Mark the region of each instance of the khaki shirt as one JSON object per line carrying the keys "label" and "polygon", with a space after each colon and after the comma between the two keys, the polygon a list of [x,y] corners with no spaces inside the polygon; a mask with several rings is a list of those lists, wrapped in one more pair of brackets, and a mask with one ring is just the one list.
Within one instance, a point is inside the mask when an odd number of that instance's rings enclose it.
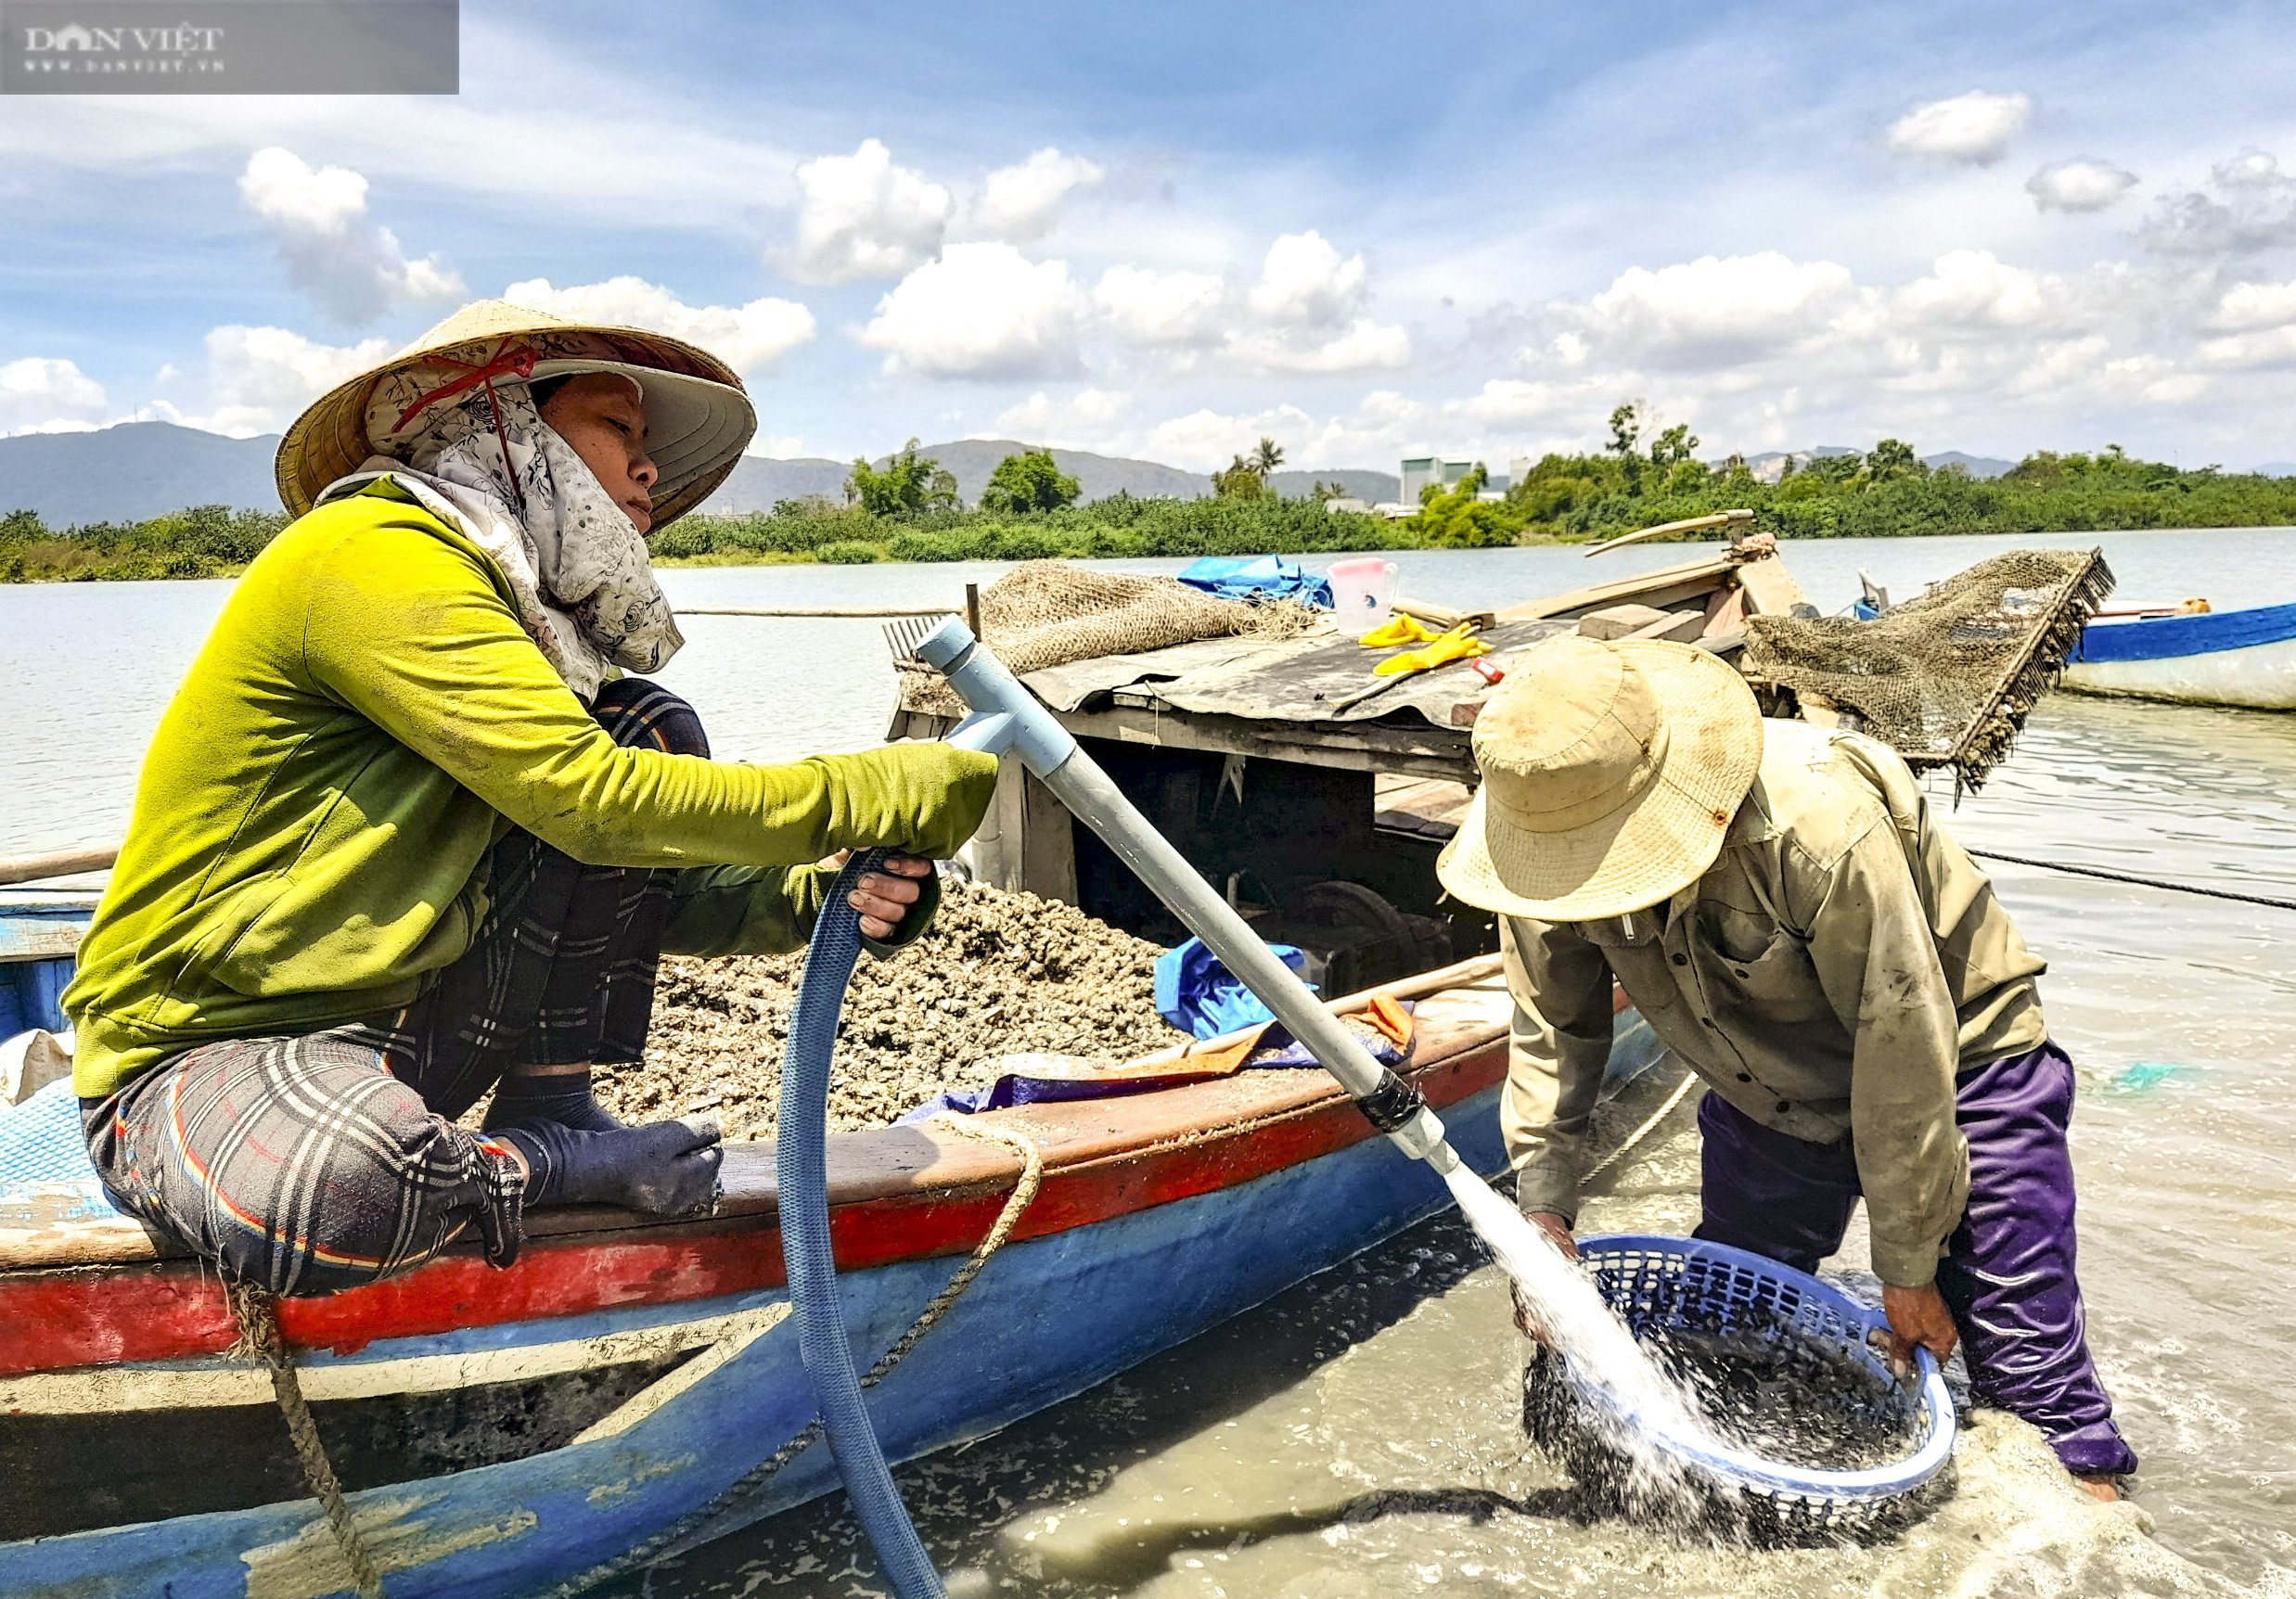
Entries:
{"label": "khaki shirt", "polygon": [[1666,1045],[1728,1102],[1764,1126],[1818,1144],[1851,1138],[1871,1222],[1873,1270],[1888,1284],[1924,1286],[1968,1199],[1968,1153],[1955,1118],[1956,1071],[2031,1051],[2046,1033],[2033,979],[2046,966],[2031,953],[1970,856],[1933,822],[1911,773],[1895,753],[1870,738],[1771,719],[1759,774],[1710,871],[1661,907],[1593,924],[1503,919],[1502,944],[1515,1011],[1502,1125],[1524,1208],[1575,1218],[1587,1132],[1611,1042],[1611,976]]}

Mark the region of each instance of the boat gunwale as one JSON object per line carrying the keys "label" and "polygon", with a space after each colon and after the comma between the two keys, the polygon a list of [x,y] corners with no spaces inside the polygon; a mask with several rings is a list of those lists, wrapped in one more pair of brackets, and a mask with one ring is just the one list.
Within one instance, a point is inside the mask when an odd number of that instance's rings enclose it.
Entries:
{"label": "boat gunwale", "polygon": [[[341,1295],[281,1301],[281,1324],[291,1346],[349,1353],[375,1341],[622,1309],[710,1299],[783,1286],[770,1142],[729,1145],[731,1207],[702,1220],[653,1220],[603,1208],[542,1213],[520,1266],[506,1273],[487,1266],[473,1241],[409,1272]],[[1375,1132],[1322,1072],[1262,1069],[1111,1099],[1076,1101],[984,1113],[984,1119],[1027,1131],[1045,1146],[1046,1182],[1013,1235],[1046,1236],[1250,1181],[1371,1139]],[[0,1273],[0,1374],[220,1354],[236,1336],[209,1263],[180,1252],[160,1258],[142,1225],[124,1219],[54,1228],[42,1248],[19,1234]],[[1021,1164],[1017,1153],[912,1124],[833,1138],[833,1225],[841,1266],[854,1270],[968,1252],[992,1226]],[[1508,1004],[1493,956],[1424,975],[1457,979],[1422,999],[1422,1053],[1405,1072],[1439,1108],[1490,1087],[1505,1071]],[[132,1251],[122,1260],[93,1260],[69,1249],[69,1234],[97,1230]],[[895,1159],[868,1160],[893,1141]]]}
{"label": "boat gunwale", "polygon": [[[2226,610],[2090,622],[2066,660],[2066,666],[2126,664],[2228,653],[2296,640],[2296,602]],[[2102,641],[2102,652],[2092,646]]]}

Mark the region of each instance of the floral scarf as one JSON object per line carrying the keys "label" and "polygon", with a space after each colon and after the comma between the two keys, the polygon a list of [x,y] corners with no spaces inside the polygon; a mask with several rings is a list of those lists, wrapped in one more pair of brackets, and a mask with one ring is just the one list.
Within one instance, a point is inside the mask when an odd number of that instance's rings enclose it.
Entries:
{"label": "floral scarf", "polygon": [[535,356],[587,352],[506,346],[490,351],[474,347],[386,375],[378,384],[366,413],[366,430],[377,453],[356,472],[327,487],[322,504],[387,473],[430,510],[459,528],[499,566],[515,597],[521,625],[579,698],[590,703],[612,666],[650,672],[664,665],[684,642],[652,572],[643,535],[563,438],[539,417],[524,375]]}

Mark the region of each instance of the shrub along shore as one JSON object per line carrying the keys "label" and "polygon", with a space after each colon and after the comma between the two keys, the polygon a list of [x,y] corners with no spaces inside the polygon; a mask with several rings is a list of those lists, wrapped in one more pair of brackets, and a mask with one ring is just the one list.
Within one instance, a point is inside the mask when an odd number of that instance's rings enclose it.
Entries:
{"label": "shrub along shore", "polygon": [[[2296,526],[2296,480],[2177,468],[2109,450],[2097,454],[2033,454],[2003,477],[1977,480],[1954,468],[1931,471],[1893,440],[1866,454],[1815,458],[1774,483],[1758,480],[1734,461],[1717,468],[1687,457],[1697,441],[1674,429],[1648,447],[1614,419],[1614,447],[1598,454],[1546,456],[1500,499],[1481,499],[1481,468],[1450,490],[1430,491],[1416,515],[1397,519],[1328,507],[1320,499],[1277,499],[1244,462],[1219,476],[1221,492],[1196,500],[1115,498],[1016,509],[1019,494],[994,495],[1000,508],[956,509],[953,492],[920,493],[913,509],[897,494],[857,492],[847,505],[821,499],[782,502],[773,515],[687,516],[651,541],[663,565],[905,562],[1249,555],[1586,542],[1739,505],[1754,510],[1759,527],[1788,539],[1972,533],[2091,532],[2150,528]],[[286,523],[284,515],[199,506],[143,521],[51,530],[30,511],[0,516],[0,582],[214,578],[237,573]]]}

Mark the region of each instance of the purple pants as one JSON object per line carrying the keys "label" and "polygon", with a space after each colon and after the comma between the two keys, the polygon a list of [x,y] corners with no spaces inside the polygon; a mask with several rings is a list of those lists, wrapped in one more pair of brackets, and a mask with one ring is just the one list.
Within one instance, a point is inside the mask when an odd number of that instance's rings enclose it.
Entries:
{"label": "purple pants", "polygon": [[[2075,1274],[2074,1188],[2066,1136],[2073,1093],[2071,1059],[2052,1041],[2026,1055],[1965,1069],[1956,1078],[1957,1122],[1970,1147],[1971,1188],[1966,1211],[1940,1263],[1937,1284],[1960,1333],[1974,1400],[2007,1410],[2039,1427],[2069,1470],[2080,1473],[2132,1473],[2137,1461],[2111,1420],[2111,1406],[2085,1345],[2084,1310]],[[1695,1236],[1753,1251],[1809,1273],[1839,1247],[1862,1190],[1850,1141],[1821,1145],[1763,1126],[1712,1093],[1701,1101],[1703,1218]]]}

